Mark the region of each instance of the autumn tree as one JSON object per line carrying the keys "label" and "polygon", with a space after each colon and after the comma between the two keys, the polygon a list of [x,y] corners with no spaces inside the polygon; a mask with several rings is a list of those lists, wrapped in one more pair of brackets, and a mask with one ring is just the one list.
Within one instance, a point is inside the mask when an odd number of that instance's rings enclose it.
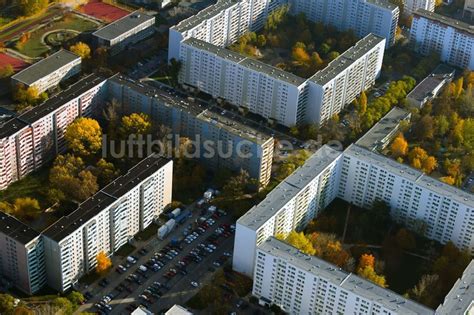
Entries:
{"label": "autumn tree", "polygon": [[125,139],[132,135],[144,135],[150,133],[152,126],[151,119],[147,114],[141,113],[132,113],[131,115],[125,116],[121,118],[121,124],[119,128],[119,132],[123,139]]}
{"label": "autumn tree", "polygon": [[306,50],[306,46],[303,44],[305,43],[297,42],[293,48],[292,51],[292,56],[293,60],[302,64],[309,64],[311,58],[307,51]]}
{"label": "autumn tree", "polygon": [[115,167],[113,163],[109,162],[102,158],[96,164],[96,168],[94,174],[97,178],[99,182],[102,186],[104,186],[109,183],[114,179],[119,176],[119,172]]}
{"label": "autumn tree", "polygon": [[428,306],[433,307],[433,308],[439,304],[436,298],[436,294],[432,294],[440,289],[438,287],[439,276],[436,274],[427,274],[422,276],[418,283],[409,291],[409,298]]}
{"label": "autumn tree", "polygon": [[28,220],[37,217],[40,213],[41,208],[40,207],[38,200],[30,197],[22,197],[14,199],[13,203],[6,201],[0,202],[0,210],[6,213],[8,213],[17,217],[23,218]]}
{"label": "autumn tree", "polygon": [[121,104],[115,99],[113,99],[107,103],[101,114],[102,120],[105,122],[107,130],[107,136],[113,139],[117,136],[117,129],[119,125],[122,114]]}
{"label": "autumn tree", "polygon": [[416,168],[420,169],[426,173],[431,173],[437,166],[437,160],[432,156],[428,156],[427,152],[423,149],[419,147],[415,147],[409,152],[408,157],[411,165]]}
{"label": "autumn tree", "polygon": [[98,253],[96,257],[97,262],[96,271],[98,274],[102,274],[106,272],[112,265],[112,263],[111,259],[107,256],[105,252],[102,251]]}
{"label": "autumn tree", "polygon": [[358,103],[358,107],[357,109],[360,115],[366,114],[365,113],[367,109],[368,100],[365,91],[362,91],[362,92],[358,100],[357,105]]}
{"label": "autumn tree", "polygon": [[397,158],[405,156],[408,152],[408,143],[405,139],[402,133],[399,133],[397,137],[395,138],[390,147],[391,152],[393,157]]}
{"label": "autumn tree", "polygon": [[316,252],[310,240],[306,237],[304,233],[302,232],[291,231],[285,238],[283,235],[277,235],[277,238],[282,239],[284,239],[284,241],[298,249],[302,252],[310,255],[314,255]]}
{"label": "autumn tree", "polygon": [[375,259],[372,255],[368,254],[364,254],[360,257],[359,262],[359,264],[357,270],[357,274],[362,277],[372,282],[373,282],[382,287],[387,287],[386,281],[384,276],[378,275],[375,270]]}
{"label": "autumn tree", "polygon": [[98,122],[91,118],[84,117],[80,117],[68,126],[65,132],[64,136],[69,148],[75,153],[83,156],[87,156],[95,154],[102,146],[102,131],[100,126]]}
{"label": "autumn tree", "polygon": [[351,258],[350,254],[343,248],[341,243],[336,238],[335,234],[330,234],[318,232],[314,232],[306,237],[310,240],[315,251],[314,255],[315,255],[340,267],[347,267],[348,262]]}
{"label": "autumn tree", "polygon": [[14,73],[14,69],[12,65],[10,64],[6,64],[8,65],[0,66],[0,79],[7,78],[13,75]]}
{"label": "autumn tree", "polygon": [[62,297],[57,297],[51,303],[55,313],[67,315],[71,315],[73,312],[73,303],[66,298]]}
{"label": "autumn tree", "polygon": [[15,305],[15,298],[9,294],[0,294],[0,314],[8,314],[6,315],[12,314],[14,313]]}
{"label": "autumn tree", "polygon": [[71,46],[70,47],[70,51],[81,57],[83,59],[89,59],[91,56],[91,50],[89,46],[85,43],[81,42],[79,42]]}
{"label": "autumn tree", "polygon": [[30,16],[40,12],[41,11],[47,8],[49,1],[47,0],[19,0],[18,3],[20,9],[23,15],[28,16]]}
{"label": "autumn tree", "polygon": [[65,155],[58,155],[50,171],[49,178],[51,188],[61,192],[58,196],[79,202],[83,201],[97,192],[98,188],[97,179],[90,171],[85,169],[85,165],[82,159],[71,154],[67,154]]}
{"label": "autumn tree", "polygon": [[223,194],[228,197],[236,197],[240,196],[244,194],[245,189],[249,184],[250,177],[247,171],[241,169],[239,173],[228,180],[228,182],[224,185],[223,190]]}
{"label": "autumn tree", "polygon": [[28,88],[21,84],[18,85],[13,88],[13,99],[18,102],[27,104],[31,106],[34,106],[45,101],[48,97],[47,93],[43,92],[44,93],[39,93],[39,91],[37,87],[33,86],[28,87]]}

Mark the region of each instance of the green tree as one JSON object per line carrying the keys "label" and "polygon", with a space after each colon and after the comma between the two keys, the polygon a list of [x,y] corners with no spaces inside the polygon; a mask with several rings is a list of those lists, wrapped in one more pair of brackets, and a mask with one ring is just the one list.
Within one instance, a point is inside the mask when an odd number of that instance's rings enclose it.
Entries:
{"label": "green tree", "polygon": [[267,41],[265,36],[261,34],[259,36],[258,34],[257,41],[257,46],[261,48],[265,46]]}
{"label": "green tree", "polygon": [[77,291],[72,291],[67,297],[68,300],[72,303],[74,307],[76,307],[82,303],[85,299],[82,293],[81,293]]}
{"label": "green tree", "polygon": [[102,146],[102,131],[100,126],[98,122],[92,118],[80,117],[68,126],[65,132],[64,136],[69,148],[75,153],[83,156],[87,156],[95,154]]}
{"label": "green tree", "polygon": [[249,185],[249,181],[250,177],[247,171],[241,169],[239,173],[235,176],[229,179],[227,183],[223,188],[223,194],[228,197],[238,197],[244,194],[245,188]]}
{"label": "green tree", "polygon": [[74,309],[73,305],[67,298],[61,297],[57,297],[59,298],[55,298],[52,302],[52,306],[61,314],[66,315],[70,315],[73,313]]}

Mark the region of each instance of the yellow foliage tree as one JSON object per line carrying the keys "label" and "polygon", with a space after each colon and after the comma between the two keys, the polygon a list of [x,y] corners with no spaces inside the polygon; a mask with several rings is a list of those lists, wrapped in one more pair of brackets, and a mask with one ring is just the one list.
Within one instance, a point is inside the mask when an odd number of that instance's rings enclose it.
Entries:
{"label": "yellow foliage tree", "polygon": [[310,240],[305,236],[303,232],[301,232],[291,231],[285,239],[286,242],[297,248],[302,252],[310,255],[314,255],[316,251],[315,250]]}
{"label": "yellow foliage tree", "polygon": [[362,92],[359,98],[358,104],[359,108],[358,107],[359,114],[363,115],[366,111],[367,110],[367,106],[368,100],[365,91],[362,91]]}
{"label": "yellow foliage tree", "polygon": [[450,176],[445,176],[438,179],[442,180],[441,181],[449,185],[454,185],[455,183],[455,178],[454,178]]}
{"label": "yellow foliage tree", "polygon": [[74,152],[78,154],[83,156],[87,156],[91,155],[95,153],[101,148],[102,142],[102,131],[100,126],[98,122],[91,118],[82,117],[77,119],[71,124],[67,128],[64,136],[68,144],[68,147]]}
{"label": "yellow foliage tree", "polygon": [[395,158],[401,157],[405,156],[408,152],[408,143],[405,139],[402,133],[400,133],[394,140],[391,145],[390,150],[391,148],[392,156]]}
{"label": "yellow foliage tree", "polygon": [[303,47],[297,46],[299,47],[294,47],[292,51],[292,56],[295,61],[305,64],[309,63],[311,59],[310,55],[307,52]]}
{"label": "yellow foliage tree", "polygon": [[123,137],[127,137],[133,134],[137,135],[141,134],[142,135],[149,133],[151,130],[152,125],[151,120],[149,116],[143,113],[132,113],[131,115],[122,117],[120,129],[120,133]]}
{"label": "yellow foliage tree", "polygon": [[91,51],[90,47],[86,44],[82,42],[78,42],[70,47],[70,51],[78,55],[83,59],[89,59],[91,55]]}
{"label": "yellow foliage tree", "polygon": [[107,256],[105,252],[102,251],[98,253],[96,257],[97,261],[96,272],[100,274],[104,273],[105,272],[112,266],[112,262],[110,258]]}
{"label": "yellow foliage tree", "polygon": [[373,255],[369,254],[364,254],[360,256],[359,262],[358,269],[362,269],[368,266],[372,268],[376,267],[375,266],[375,258]]}
{"label": "yellow foliage tree", "polygon": [[437,161],[433,156],[429,156],[424,160],[422,161],[422,165],[421,167],[424,172],[428,174],[432,172],[437,166]]}
{"label": "yellow foliage tree", "polygon": [[372,267],[368,266],[358,270],[358,275],[382,287],[387,287],[386,280],[384,276],[378,275]]}

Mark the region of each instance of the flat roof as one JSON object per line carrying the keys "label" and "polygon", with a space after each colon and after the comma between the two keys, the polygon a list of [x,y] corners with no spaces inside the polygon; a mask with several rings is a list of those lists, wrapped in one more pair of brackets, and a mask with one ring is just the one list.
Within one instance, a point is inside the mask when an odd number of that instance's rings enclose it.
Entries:
{"label": "flat roof", "polygon": [[471,261],[462,274],[461,278],[459,278],[446,296],[442,304],[436,309],[436,314],[442,315],[463,314],[470,314],[472,313],[467,311],[474,309],[474,260]]}
{"label": "flat roof", "polygon": [[273,237],[270,237],[258,247],[259,250],[284,260],[288,263],[300,269],[322,278],[343,289],[350,292],[381,305],[387,309],[397,313],[406,315],[411,314],[434,314],[434,310],[428,308],[420,304],[406,298],[388,289],[379,286],[367,280],[352,273],[347,272],[337,266],[327,262],[315,256],[311,256],[303,253],[294,247]]}
{"label": "flat roof", "polygon": [[474,35],[474,25],[469,24],[465,22],[455,19],[433,12],[428,11],[423,9],[419,9],[414,13],[415,17],[418,16],[426,18],[457,29],[468,33],[471,35]]}
{"label": "flat roof", "polygon": [[397,129],[401,121],[410,119],[411,115],[412,114],[399,107],[394,107],[380,120],[367,132],[355,143],[362,147],[364,147],[370,150],[375,150],[381,142],[383,142],[396,129]]}
{"label": "flat roof", "polygon": [[217,3],[206,8],[200,11],[196,14],[180,22],[176,25],[175,25],[170,28],[179,32],[184,32],[192,29],[197,26],[201,23],[217,15],[226,9],[231,7],[241,1],[237,0],[224,0],[216,2]]}
{"label": "flat roof", "polygon": [[353,46],[344,52],[344,53],[334,60],[330,62],[328,66],[321,70],[315,73],[309,80],[314,82],[320,85],[325,85],[349,67],[363,56],[370,50],[380,43],[385,42],[385,38],[384,38],[371,33],[366,36],[360,40]]}
{"label": "flat roof", "polygon": [[190,38],[182,42],[182,43],[214,54],[222,58],[243,66],[249,69],[269,76],[275,79],[294,85],[299,86],[305,83],[307,80],[291,73],[272,66],[257,60],[253,59],[232,51],[226,48],[222,48],[199,39],[194,38]]}
{"label": "flat roof", "polygon": [[165,315],[192,315],[193,313],[187,310],[187,309],[180,305],[174,304],[166,313],[165,311]]}
{"label": "flat roof", "polygon": [[245,226],[250,229],[256,231],[272,217],[276,215],[283,207],[303,189],[318,175],[331,164],[334,160],[338,158],[342,153],[333,149],[326,144],[318,150],[300,167],[284,180],[266,196],[266,198],[257,205],[253,207],[244,215],[237,220],[238,224]]}
{"label": "flat roof", "polygon": [[351,144],[344,152],[344,154],[352,155],[371,164],[382,168],[387,171],[404,178],[438,194],[462,204],[464,204],[474,208],[474,195],[453,186],[449,185],[427,175],[421,171],[413,168],[405,164],[400,163],[386,156],[369,150],[355,144]]}
{"label": "flat roof", "polygon": [[171,161],[156,155],[152,155],[144,159],[128,170],[126,174],[120,176],[81,204],[70,214],[61,218],[43,232],[44,235],[58,242],[68,236],[103,210],[110,206],[128,192]]}
{"label": "flat roof", "polygon": [[121,18],[94,32],[93,35],[101,38],[107,40],[112,40],[133,29],[150,20],[155,19],[155,17],[146,14],[137,10],[138,11],[133,12],[128,15]]}
{"label": "flat roof", "polygon": [[453,77],[456,69],[443,64],[439,64],[433,72],[420,82],[406,97],[421,102],[427,97],[433,96],[433,91],[441,85],[443,85],[448,81],[450,81]]}
{"label": "flat roof", "polygon": [[41,234],[27,225],[23,223],[14,217],[1,211],[0,212],[0,233],[2,233],[22,244],[27,244],[36,238]]}
{"label": "flat roof", "polygon": [[392,11],[397,9],[399,7],[387,0],[365,0],[365,2],[373,4],[383,8],[388,9]]}
{"label": "flat roof", "polygon": [[215,106],[206,106],[181,93],[170,88],[159,88],[143,83],[137,82],[125,76],[117,75],[111,78],[111,81],[124,85],[144,95],[157,99],[166,105],[180,109],[194,116],[198,119],[205,121],[227,130],[236,135],[251,141],[261,144],[272,138],[272,136],[259,130],[249,125],[247,120],[229,111],[223,110]]}
{"label": "flat roof", "polygon": [[61,49],[55,53],[30,66],[14,75],[11,78],[24,84],[29,86],[33,84],[42,78],[56,71],[70,63],[77,60],[81,60],[81,57],[67,50]]}
{"label": "flat roof", "polygon": [[94,74],[90,74],[69,87],[65,90],[43,102],[42,104],[38,105],[22,114],[14,117],[0,124],[0,139],[12,136],[25,127],[30,125],[52,112],[56,110],[68,102],[74,99],[106,80],[104,77]]}

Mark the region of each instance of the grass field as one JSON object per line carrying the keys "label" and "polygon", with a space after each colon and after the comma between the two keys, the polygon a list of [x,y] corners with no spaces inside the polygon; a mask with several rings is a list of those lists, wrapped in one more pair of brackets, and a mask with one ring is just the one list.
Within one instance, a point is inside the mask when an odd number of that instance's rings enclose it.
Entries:
{"label": "grass field", "polygon": [[24,44],[20,47],[17,47],[21,53],[34,58],[40,56],[49,51],[50,48],[42,43],[42,38],[45,33],[56,30],[65,29],[72,30],[80,32],[90,31],[96,29],[98,25],[88,20],[82,18],[76,15],[69,15],[60,20],[52,23],[32,33],[30,39]]}

